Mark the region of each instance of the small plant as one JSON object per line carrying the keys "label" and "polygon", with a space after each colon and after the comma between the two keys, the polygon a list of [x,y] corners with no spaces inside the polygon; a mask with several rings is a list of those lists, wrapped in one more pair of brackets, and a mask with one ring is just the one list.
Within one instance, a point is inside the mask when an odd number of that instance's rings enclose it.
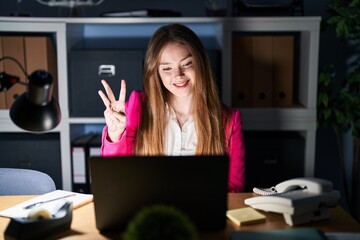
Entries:
{"label": "small plant", "polygon": [[175,240],[193,240],[197,239],[197,233],[195,227],[185,214],[178,209],[174,207],[165,205],[154,205],[140,210],[130,222],[124,234],[123,239],[126,240],[156,240],[160,239]]}

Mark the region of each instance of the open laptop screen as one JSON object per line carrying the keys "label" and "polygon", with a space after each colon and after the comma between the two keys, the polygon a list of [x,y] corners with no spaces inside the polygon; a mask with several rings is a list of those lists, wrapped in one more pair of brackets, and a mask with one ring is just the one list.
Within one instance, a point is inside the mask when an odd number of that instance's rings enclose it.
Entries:
{"label": "open laptop screen", "polygon": [[91,190],[94,196],[94,202],[97,228],[102,232],[111,231],[122,231],[126,228],[127,224],[141,208],[157,204],[165,204],[173,206],[183,211],[195,225],[199,231],[217,230],[225,228],[226,224],[228,170],[228,156],[141,156],[123,156],[121,157],[90,157]]}

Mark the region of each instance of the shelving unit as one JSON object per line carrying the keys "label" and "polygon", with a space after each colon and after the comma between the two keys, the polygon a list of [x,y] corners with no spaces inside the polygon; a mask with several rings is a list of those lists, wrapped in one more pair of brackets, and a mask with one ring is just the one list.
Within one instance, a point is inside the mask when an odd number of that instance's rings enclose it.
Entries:
{"label": "shelving unit", "polygon": [[[222,51],[222,79],[221,92],[224,103],[231,106],[231,59],[232,53],[231,38],[233,32],[284,32],[288,31],[300,33],[299,86],[298,90],[299,106],[288,108],[252,108],[241,109],[243,117],[244,129],[254,131],[297,131],[304,135],[305,143],[304,176],[314,176],[315,154],[317,72],[320,21],[320,17],[277,17],[267,18],[263,17],[235,18],[19,18],[1,17],[0,22],[0,33],[40,33],[52,34],[55,40],[57,54],[59,101],[62,113],[62,119],[60,125],[52,131],[60,133],[62,189],[71,190],[71,140],[78,127],[81,133],[88,126],[102,128],[105,122],[102,117],[94,118],[80,117],[76,118],[70,117],[69,85],[71,80],[69,76],[69,53],[74,49],[100,49],[129,48],[146,49],[147,41],[156,29],[161,25],[173,22],[185,24],[194,30],[200,37],[207,49],[216,49]],[[8,110],[0,110],[0,132],[23,133],[24,131],[16,127],[10,120]],[[95,92],[93,98],[98,97]]]}
{"label": "shelving unit", "polygon": [[295,131],[299,131],[305,139],[305,143],[304,176],[314,176],[315,165],[316,116],[317,84],[320,25],[320,17],[301,17],[279,18],[268,18],[260,17],[258,18],[249,18],[227,19],[224,23],[224,45],[223,54],[223,100],[225,104],[231,105],[231,83],[232,79],[231,72],[231,54],[232,32],[296,32],[300,33],[299,79],[298,96],[298,101],[301,105],[288,108],[249,108],[241,109],[243,118],[244,129],[257,131],[262,130]]}

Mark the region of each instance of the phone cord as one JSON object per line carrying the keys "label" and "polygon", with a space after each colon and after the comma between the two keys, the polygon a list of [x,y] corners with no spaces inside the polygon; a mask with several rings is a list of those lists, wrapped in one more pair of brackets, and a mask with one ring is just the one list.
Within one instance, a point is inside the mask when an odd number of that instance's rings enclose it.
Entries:
{"label": "phone cord", "polygon": [[254,187],[253,190],[254,193],[265,196],[275,195],[278,194],[278,193],[275,187],[274,186],[270,188],[260,188]]}

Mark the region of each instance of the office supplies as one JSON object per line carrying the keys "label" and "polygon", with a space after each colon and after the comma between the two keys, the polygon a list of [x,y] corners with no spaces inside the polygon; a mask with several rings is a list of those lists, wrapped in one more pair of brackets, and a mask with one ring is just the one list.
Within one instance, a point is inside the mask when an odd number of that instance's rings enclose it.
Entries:
{"label": "office supplies", "polygon": [[253,59],[252,66],[252,101],[253,107],[272,107],[273,85],[272,56],[273,52],[272,43],[272,36],[253,36],[252,43],[253,50],[252,55]]}
{"label": "office supplies", "polygon": [[89,146],[89,156],[100,156],[101,147],[102,141],[102,134],[96,134],[92,140],[90,141]]}
{"label": "office supplies", "polygon": [[20,218],[12,219],[8,225],[4,233],[6,239],[25,239],[29,240],[34,239],[47,239],[51,236],[55,234],[61,233],[69,229],[71,225],[72,219],[72,204],[66,201],[62,206],[50,219],[38,219]]}
{"label": "office supplies", "polygon": [[226,225],[227,195],[228,169],[228,156],[123,156],[121,157],[90,157],[91,189],[94,196],[94,203],[97,229],[103,232],[110,231],[123,231],[130,219],[142,208],[157,204],[167,204],[180,209],[185,213],[200,231],[223,229]]}
{"label": "office supplies", "polygon": [[324,179],[314,178],[298,178],[294,179],[288,180],[276,185],[274,189],[267,193],[265,188],[261,190],[265,191],[262,196],[249,198],[245,200],[245,204],[249,205],[254,208],[257,209],[271,212],[282,213],[287,224],[292,226],[314,221],[326,219],[330,217],[329,208],[336,206],[338,201],[340,198],[340,193],[337,191],[332,189],[332,183]]}
{"label": "office supplies", "polygon": [[291,107],[293,104],[293,96],[294,74],[294,41],[295,37],[290,35],[286,36],[273,36],[273,54],[272,58],[273,82],[273,107]]}
{"label": "office supplies", "polygon": [[25,209],[30,209],[44,204],[49,202],[56,201],[60,199],[64,199],[69,197],[76,196],[75,192],[74,194],[70,194],[47,200],[36,202],[23,207]]}
{"label": "office supplies", "polygon": [[40,207],[35,207],[28,215],[27,219],[50,219],[52,218],[52,214],[47,209]]}
{"label": "office supplies", "polygon": [[100,156],[100,152],[102,136],[101,134],[91,134],[93,133],[80,136],[72,141],[72,191],[81,193],[85,193],[87,194],[91,193],[90,188],[90,182],[89,184],[90,178],[88,165],[88,160],[90,156]]}
{"label": "office supplies", "polygon": [[43,202],[42,207],[48,210],[52,214],[59,209],[57,207],[59,201],[64,201],[64,197],[66,197],[66,201],[71,202],[74,209],[79,207],[92,201],[93,197],[91,194],[85,194],[77,193],[61,190],[56,190],[49,193],[44,194],[21,203],[9,208],[0,211],[0,216],[4,217],[13,218],[27,218],[32,209],[33,208],[25,208],[28,206],[36,203]]}
{"label": "office supplies", "polygon": [[87,134],[78,137],[71,142],[72,158],[72,191],[82,193],[90,193],[89,180],[90,179],[88,167],[89,149],[89,145],[91,141],[94,137],[94,134]]}
{"label": "office supplies", "polygon": [[[339,205],[332,209],[331,210],[331,218],[325,221],[307,224],[306,227],[314,227],[326,233],[327,236],[339,239],[342,237],[353,240],[360,236],[360,224],[346,211]],[[71,230],[63,233],[60,239],[104,239],[104,236],[96,228],[94,205],[92,201],[91,203],[73,211],[73,220],[71,226]],[[267,217],[266,222],[259,224],[255,224],[239,227],[227,220],[227,227],[220,231],[199,233],[199,239],[230,240],[230,234],[235,231],[249,231],[279,229],[298,229],[298,227],[294,228],[287,225],[283,220],[282,216],[277,214],[264,212],[263,214]],[[228,203],[229,209],[234,209],[244,207],[248,207],[244,204],[244,200],[254,195],[253,193],[228,193]],[[12,206],[20,201],[24,201],[31,198],[31,196],[24,196],[17,195],[13,196],[0,196],[0,209],[6,208]],[[10,221],[9,219],[0,217],[0,232],[5,232],[6,227]],[[115,233],[105,235],[109,239],[119,239],[119,233],[113,232]]]}
{"label": "office supplies", "polygon": [[252,107],[253,72],[252,69],[253,63],[252,59],[253,45],[251,36],[245,36],[238,34],[233,34],[232,39],[232,44],[233,48],[232,55],[232,107]]}
{"label": "office supplies", "polygon": [[246,208],[241,208],[229,210],[226,212],[226,216],[233,222],[238,226],[243,225],[258,223],[266,221],[266,217],[252,208],[248,207],[244,207]]}

